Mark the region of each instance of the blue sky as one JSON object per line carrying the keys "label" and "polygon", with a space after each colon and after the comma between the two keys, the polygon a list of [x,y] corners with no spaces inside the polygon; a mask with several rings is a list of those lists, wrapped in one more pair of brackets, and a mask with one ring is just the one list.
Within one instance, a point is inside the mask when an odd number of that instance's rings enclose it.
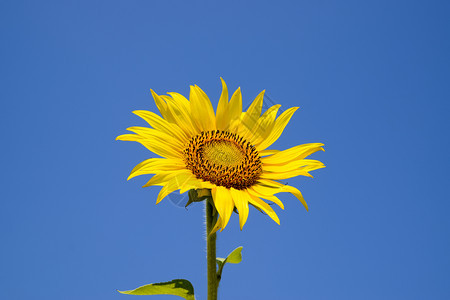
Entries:
{"label": "blue sky", "polygon": [[[149,177],[125,180],[133,166],[152,155],[138,144],[114,141],[129,126],[145,124],[130,112],[137,109],[156,110],[149,89],[161,94],[174,91],[188,96],[189,84],[199,84],[216,104],[221,90],[219,76],[224,78],[231,89],[242,88],[245,107],[262,90],[284,108],[301,106],[274,147],[282,149],[304,143],[324,142],[327,151],[313,155],[328,167],[314,172],[315,178],[295,178],[287,181],[301,189],[311,209],[308,213],[292,195],[281,195],[286,210],[277,209],[281,227],[254,209],[241,233],[236,214],[218,238],[218,256],[223,256],[241,244],[244,248],[242,264],[225,266],[219,299],[450,299],[450,259],[449,178],[449,146],[450,5],[448,1],[203,1],[0,1],[1,123],[3,130],[1,146],[0,233],[0,299],[133,299],[114,290],[128,290],[147,283],[186,278],[194,284],[198,300],[206,299],[205,252],[203,208],[200,203],[185,210],[168,201],[154,205],[159,188],[140,188]],[[172,296],[153,296],[154,299],[177,299]]]}

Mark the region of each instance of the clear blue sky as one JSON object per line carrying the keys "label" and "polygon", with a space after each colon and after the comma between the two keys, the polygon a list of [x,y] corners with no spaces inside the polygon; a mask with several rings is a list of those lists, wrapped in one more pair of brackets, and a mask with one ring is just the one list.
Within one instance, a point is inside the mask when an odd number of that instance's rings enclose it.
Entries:
{"label": "clear blue sky", "polygon": [[[219,234],[218,254],[222,256],[241,244],[244,248],[242,264],[225,266],[219,299],[450,299],[449,141],[450,79],[450,1],[203,1],[0,1],[1,156],[0,223],[0,300],[39,299],[134,299],[117,293],[114,289],[129,289],[148,283],[186,277],[194,284],[199,300],[206,299],[203,205],[192,205],[188,211],[167,201],[154,205],[159,188],[141,188],[148,176],[125,181],[132,167],[152,155],[138,144],[113,141],[126,127],[145,124],[130,112],[137,109],[156,110],[149,89],[162,93],[173,91],[187,95],[189,84],[199,84],[216,104],[221,90],[220,75],[233,90],[241,86],[245,107],[262,90],[283,107],[301,106],[275,147],[281,149],[303,143],[325,142],[327,152],[313,155],[328,167],[314,172],[315,178],[297,178],[287,181],[301,189],[311,209],[308,213],[292,195],[281,195],[286,210],[277,209],[282,226],[253,209],[242,233],[239,229],[237,215],[233,216],[225,231]],[[172,296],[153,296],[154,300],[177,299]]]}

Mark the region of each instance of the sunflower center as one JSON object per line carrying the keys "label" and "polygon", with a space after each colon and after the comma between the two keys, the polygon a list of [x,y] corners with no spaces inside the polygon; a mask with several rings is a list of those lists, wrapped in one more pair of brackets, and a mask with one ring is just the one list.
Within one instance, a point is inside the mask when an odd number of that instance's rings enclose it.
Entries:
{"label": "sunflower center", "polygon": [[244,159],[245,155],[240,147],[234,143],[229,141],[223,140],[212,140],[204,144],[203,149],[203,155],[204,159],[205,159],[213,164],[226,167],[235,166],[241,163]]}
{"label": "sunflower center", "polygon": [[244,189],[253,185],[258,179],[262,171],[261,163],[259,155],[254,146],[236,134],[218,130],[202,132],[193,137],[188,143],[184,152],[186,167],[199,179],[210,182],[219,186],[232,187],[236,189]]}

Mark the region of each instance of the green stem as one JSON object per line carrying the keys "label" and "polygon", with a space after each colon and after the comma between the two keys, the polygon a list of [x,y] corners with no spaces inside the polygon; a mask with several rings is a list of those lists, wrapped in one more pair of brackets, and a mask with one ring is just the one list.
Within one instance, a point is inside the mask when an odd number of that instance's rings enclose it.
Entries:
{"label": "green stem", "polygon": [[217,218],[217,214],[213,217],[213,208],[208,198],[205,202],[206,204],[206,223],[207,245],[207,266],[208,288],[208,300],[217,300],[217,294],[218,284],[217,280],[216,259],[216,233],[210,234],[213,227]]}

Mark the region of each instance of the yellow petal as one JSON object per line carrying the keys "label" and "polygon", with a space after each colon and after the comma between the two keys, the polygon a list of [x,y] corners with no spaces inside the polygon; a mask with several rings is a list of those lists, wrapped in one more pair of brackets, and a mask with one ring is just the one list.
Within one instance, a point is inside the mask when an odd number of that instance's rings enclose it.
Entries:
{"label": "yellow petal", "polygon": [[249,209],[248,204],[250,197],[247,192],[243,192],[239,190],[233,189],[235,188],[230,188],[230,192],[236,207],[239,213],[240,229],[242,230],[244,225],[246,222],[248,217]]}
{"label": "yellow petal", "polygon": [[216,186],[208,182],[206,182],[200,179],[198,179],[194,176],[191,177],[193,178],[191,178],[187,181],[185,183],[180,189],[180,194],[192,189],[211,189],[216,187]]}
{"label": "yellow petal", "polygon": [[188,99],[187,99],[182,95],[178,93],[174,92],[170,92],[166,94],[168,94],[173,98],[177,105],[190,114],[190,104]]}
{"label": "yellow petal", "polygon": [[230,122],[230,115],[228,112],[228,90],[225,81],[221,78],[220,77],[222,84],[222,92],[217,106],[216,121],[216,125],[218,130],[226,130]]}
{"label": "yellow petal", "polygon": [[281,151],[270,156],[262,157],[261,161],[264,165],[275,164],[273,165],[285,164],[290,162],[294,160],[298,160],[303,159],[309,155],[320,150],[324,150],[322,149],[323,144],[319,143],[313,143],[309,144],[304,144],[300,145]]}
{"label": "yellow petal", "polygon": [[247,134],[251,134],[253,130],[257,123],[257,122],[261,115],[263,100],[263,99],[265,91],[264,89],[255,99],[250,106],[247,111],[243,114],[240,129],[239,134],[245,138],[248,139]]}
{"label": "yellow petal", "polygon": [[262,168],[263,168],[264,171],[277,172],[283,172],[292,171],[300,168],[305,171],[309,172],[309,171],[321,168],[325,167],[323,166],[325,165],[321,162],[316,160],[305,159],[301,159],[299,160],[295,160],[285,164],[263,164]]}
{"label": "yellow petal", "polygon": [[127,141],[133,141],[141,143],[145,147],[152,152],[158,155],[163,157],[174,158],[182,158],[182,153],[168,146],[168,144],[155,140],[151,140],[135,134],[125,134],[117,137],[116,140]]}
{"label": "yellow petal", "polygon": [[260,186],[256,184],[246,190],[251,194],[251,195],[271,201],[278,205],[281,209],[284,209],[284,204],[272,193],[277,193],[282,192],[282,190],[278,188],[279,189],[273,189],[262,186]]}
{"label": "yellow petal", "polygon": [[300,170],[296,170],[285,172],[263,172],[260,176],[260,178],[265,179],[278,180],[282,179],[286,179],[302,175],[302,176],[313,177],[312,175],[311,175],[307,172],[303,170],[299,169]]}
{"label": "yellow petal", "polygon": [[164,186],[168,180],[167,177],[174,173],[172,172],[167,172],[165,173],[160,173],[156,174],[144,185],[141,187],[147,187],[155,185],[159,185]]}
{"label": "yellow petal", "polygon": [[168,109],[171,113],[176,123],[184,132],[188,137],[191,137],[197,134],[198,132],[197,128],[193,125],[192,120],[189,114],[182,105],[178,105],[180,104],[172,98],[171,97],[167,97],[166,101]]}
{"label": "yellow petal", "polygon": [[230,101],[228,106],[228,110],[230,121],[229,129],[227,129],[235,134],[237,130],[240,123],[240,119],[242,112],[242,96],[240,88],[238,88],[233,94]]}
{"label": "yellow petal", "polygon": [[176,101],[177,105],[181,107],[180,109],[185,112],[187,118],[190,119],[190,122],[197,133],[203,131],[197,125],[195,122],[194,117],[191,112],[190,103],[183,95],[176,93],[172,92],[168,93],[168,94],[172,96],[172,98]]}
{"label": "yellow petal", "polygon": [[256,149],[259,151],[265,149],[274,143],[279,137],[288,123],[294,113],[298,108],[299,107],[293,107],[288,109],[279,116],[276,120],[274,125],[267,138],[264,139],[264,141],[257,145],[256,144]]}
{"label": "yellow petal", "polygon": [[312,165],[308,165],[301,168],[303,170],[307,172],[308,172],[319,169],[327,167],[325,165],[321,164],[314,164]]}
{"label": "yellow petal", "polygon": [[214,227],[212,229],[210,233],[210,235],[216,232],[221,228],[222,228],[222,222],[223,224],[222,219],[220,215],[219,216]]}
{"label": "yellow petal", "polygon": [[[129,176],[127,180],[139,175],[146,174],[153,174],[150,172],[145,172],[151,168],[155,168],[159,171],[164,171],[178,169],[185,169],[184,162],[180,159],[175,159],[155,158],[150,158],[140,163],[134,167]],[[140,174],[137,172],[141,172]]]}
{"label": "yellow petal", "polygon": [[304,206],[307,211],[309,210],[308,206],[301,193],[298,189],[292,186],[285,185],[283,188],[284,190],[293,194]]}
{"label": "yellow petal", "polygon": [[[280,187],[284,186],[284,185],[276,181],[265,179],[260,179],[257,181],[257,185],[260,186],[262,186],[274,189],[280,189]],[[280,190],[279,192],[281,192]]]}
{"label": "yellow petal", "polygon": [[259,154],[261,157],[264,156],[272,155],[276,153],[280,152],[280,150],[263,150],[259,152]]}
{"label": "yellow petal", "polygon": [[252,132],[254,134],[247,138],[254,146],[264,141],[270,133],[275,123],[276,116],[279,109],[282,105],[274,105],[265,111],[265,112],[258,120]]}
{"label": "yellow petal", "polygon": [[160,172],[154,175],[143,187],[147,187],[155,185],[158,186],[164,186],[170,179],[183,173],[187,173],[190,171],[184,170],[176,170],[178,171],[166,172]]}
{"label": "yellow petal", "polygon": [[171,123],[174,123],[174,120],[169,110],[168,110],[166,102],[158,95],[151,89],[150,89],[156,105],[161,114],[162,117],[166,120]]}
{"label": "yellow petal", "polygon": [[312,160],[299,160],[297,161],[293,161],[287,164],[281,165],[263,165],[263,173],[261,178],[272,179],[285,179],[301,175],[310,177],[314,177],[308,173],[318,169],[324,168],[325,166],[324,164],[318,161]]}
{"label": "yellow petal", "polygon": [[234,208],[234,204],[233,199],[230,194],[230,193],[226,187],[218,186],[216,188],[212,189],[212,195],[214,202],[214,204],[222,220],[221,229],[223,230],[226,226],[230,218]]}
{"label": "yellow petal", "polygon": [[160,142],[165,143],[172,148],[176,150],[181,151],[184,149],[184,144],[179,141],[178,139],[174,139],[171,135],[168,135],[161,131],[154,129],[151,128],[134,126],[135,127],[131,127],[127,128],[127,130],[135,133],[141,136],[150,140],[154,139],[159,141]]}
{"label": "yellow petal", "polygon": [[265,185],[269,185],[278,186],[282,189],[283,192],[288,192],[294,195],[304,206],[307,211],[309,210],[308,207],[308,206],[301,193],[298,189],[292,186],[282,184],[278,182],[270,180],[259,180],[263,182],[264,182]]}
{"label": "yellow petal", "polygon": [[190,99],[190,105],[191,113],[195,122],[202,131],[206,131],[215,130],[216,128],[214,111],[211,103],[209,99],[205,93],[197,86],[191,86]]}
{"label": "yellow petal", "polygon": [[158,163],[159,164],[155,164],[147,165],[143,167],[138,170],[131,173],[127,180],[128,180],[137,176],[150,174],[165,173],[172,173],[181,170],[186,170],[186,168],[184,164],[174,164],[166,163],[162,164]]}
{"label": "yellow petal", "polygon": [[152,112],[143,110],[137,110],[132,112],[144,119],[151,127],[173,137],[178,139],[183,144],[187,142],[188,138],[182,130],[177,126],[166,121],[156,114]]}
{"label": "yellow petal", "polygon": [[186,181],[190,179],[193,175],[188,173],[182,173],[176,176],[175,176],[168,181],[159,192],[156,203],[157,204],[169,194],[174,191],[180,188]]}
{"label": "yellow petal", "polygon": [[261,209],[279,225],[280,225],[280,221],[278,217],[274,211],[267,203],[263,201],[260,198],[250,195],[249,202],[249,203]]}

